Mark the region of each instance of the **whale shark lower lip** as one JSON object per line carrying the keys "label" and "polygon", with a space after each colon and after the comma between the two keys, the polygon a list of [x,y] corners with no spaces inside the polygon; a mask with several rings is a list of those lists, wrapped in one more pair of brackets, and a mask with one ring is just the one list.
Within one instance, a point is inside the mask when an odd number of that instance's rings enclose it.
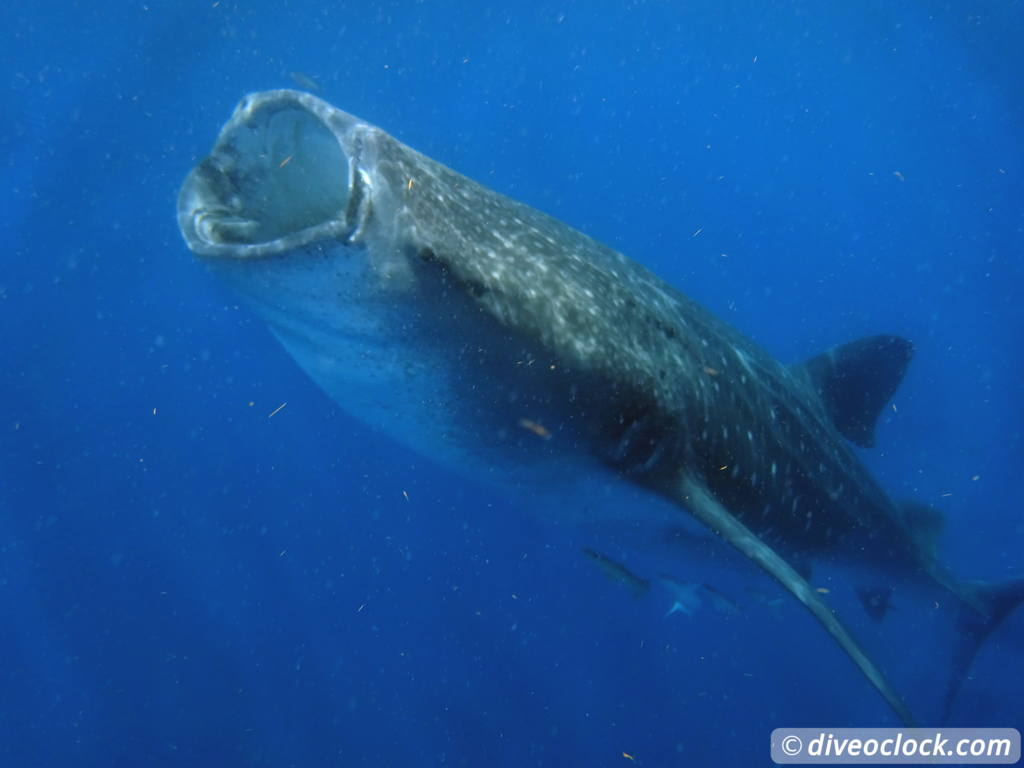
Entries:
{"label": "whale shark lower lip", "polygon": [[[820,623],[905,723],[914,722],[908,707],[788,555],[843,554],[932,580],[976,616],[954,679],[993,626],[1024,598],[1022,582],[983,588],[954,580],[934,555],[938,517],[925,507],[893,503],[847,445],[871,445],[875,420],[901,381],[913,347],[896,336],[875,336],[833,349],[802,364],[786,367],[727,324],[630,259],[531,207],[502,196],[398,142],[387,133],[308,94],[280,89],[247,96],[224,127],[211,153],[187,176],[178,199],[178,224],[190,249],[245,296],[294,358],[342,408],[439,462],[487,479],[579,501],[557,505],[582,517],[604,515],[600,490],[618,482],[667,504],[668,525],[685,510],[781,583]],[[614,513],[638,520],[645,505],[619,505]],[[595,552],[598,563],[615,562]]]}

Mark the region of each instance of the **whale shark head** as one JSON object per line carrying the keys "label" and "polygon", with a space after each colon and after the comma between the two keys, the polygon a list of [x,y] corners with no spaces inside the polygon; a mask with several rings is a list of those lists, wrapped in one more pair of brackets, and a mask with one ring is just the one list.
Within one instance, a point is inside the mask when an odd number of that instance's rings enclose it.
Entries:
{"label": "whale shark head", "polygon": [[308,95],[292,91],[269,91],[244,98],[221,132],[211,153],[190,172],[181,189],[178,204],[179,226],[191,250],[202,258],[252,258],[286,253],[313,242],[344,241],[354,235],[359,225],[362,182],[356,170],[360,130],[369,128],[355,118]]}
{"label": "whale shark head", "polygon": [[439,429],[422,403],[441,398],[446,385],[437,355],[423,341],[442,335],[425,325],[437,316],[423,309],[437,300],[426,287],[410,279],[408,238],[396,238],[387,180],[377,173],[375,137],[380,131],[312,96],[294,91],[268,91],[245,97],[221,131],[211,151],[189,172],[178,197],[178,220],[183,237],[194,254],[248,302],[293,357],[320,386],[347,411],[385,432],[419,436]]}
{"label": "whale shark head", "polygon": [[[243,296],[313,380],[350,414],[449,466],[511,477],[527,463],[545,476],[563,473],[564,465],[550,460],[560,451],[574,449],[582,426],[566,406],[582,387],[578,376],[569,390],[569,373],[539,344],[481,302],[496,295],[507,301],[510,295],[483,287],[480,279],[455,276],[455,261],[478,265],[486,238],[499,240],[483,254],[498,261],[507,285],[521,274],[508,269],[515,257],[533,252],[513,241],[521,208],[390,138],[386,133],[310,95],[292,91],[269,91],[244,98],[222,130],[210,153],[187,176],[178,199],[178,220],[183,236],[195,255]],[[435,227],[449,227],[460,239],[439,237]]]}

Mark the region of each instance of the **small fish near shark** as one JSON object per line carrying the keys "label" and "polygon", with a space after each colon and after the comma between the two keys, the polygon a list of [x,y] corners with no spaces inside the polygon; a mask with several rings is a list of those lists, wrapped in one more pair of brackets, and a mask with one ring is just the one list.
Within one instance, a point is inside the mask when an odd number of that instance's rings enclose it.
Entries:
{"label": "small fish near shark", "polygon": [[[661,526],[668,538],[687,513],[775,579],[810,612],[906,724],[915,722],[908,707],[806,576],[805,563],[814,558],[841,558],[936,587],[960,607],[963,631],[946,709],[977,648],[997,624],[1024,599],[1024,579],[991,585],[957,580],[938,559],[935,547],[942,520],[933,509],[891,501],[850,448],[873,444],[875,420],[898,386],[913,352],[910,342],[895,336],[877,335],[834,348],[803,363],[785,366],[740,333],[634,261],[529,206],[509,199],[418,153],[377,128],[307,93],[281,89],[246,96],[221,131],[212,150],[187,176],[178,199],[177,220],[188,247],[247,300],[294,359],[342,409],[436,461],[486,481],[549,498],[552,509],[583,520],[624,519],[633,526]],[[650,505],[613,503],[617,487],[650,498]],[[867,597],[881,616],[889,596],[878,593]]]}
{"label": "small fish near shark", "polygon": [[668,590],[672,602],[665,616],[667,617],[677,613],[682,613],[688,616],[692,616],[706,598],[715,611],[725,616],[732,616],[740,613],[741,608],[733,599],[717,588],[707,583],[690,583],[662,574],[659,578],[659,582]]}
{"label": "small fish near shark", "polygon": [[[732,615],[740,612],[740,607],[733,600],[718,589],[710,585],[687,582],[665,574],[660,574],[655,581],[671,602],[666,617],[679,613],[692,617],[703,603],[703,597],[707,597],[712,606],[722,614]],[[642,597],[651,591],[652,581],[637,575],[625,565],[602,553],[589,548],[583,548],[582,552],[596,564],[610,581],[624,587],[635,597]]]}

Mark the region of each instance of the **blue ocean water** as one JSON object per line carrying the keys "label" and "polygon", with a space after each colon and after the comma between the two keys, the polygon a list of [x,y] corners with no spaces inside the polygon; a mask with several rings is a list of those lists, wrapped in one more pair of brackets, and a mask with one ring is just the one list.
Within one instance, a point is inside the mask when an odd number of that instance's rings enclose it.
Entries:
{"label": "blue ocean water", "polygon": [[[619,765],[768,764],[768,733],[777,726],[895,725],[890,710],[814,622],[754,571],[680,561],[673,575],[729,594],[739,609],[665,615],[670,603],[655,595],[637,599],[580,555],[578,538],[534,497],[534,509],[439,467],[354,421],[311,383],[248,310],[190,256],[178,233],[173,210],[179,185],[245,92],[301,85],[463,173],[558,217],[637,259],[786,360],[799,360],[839,342],[882,331],[913,338],[917,356],[865,460],[892,495],[931,503],[947,514],[943,556],[962,576],[995,580],[1024,575],[1019,478],[1024,452],[1024,263],[1020,257],[1024,220],[1024,3],[873,1],[846,4],[801,2],[364,2],[43,2],[0,9],[0,71],[6,94],[1,136],[0,311],[5,364],[0,375],[0,764],[4,766]],[[952,724],[1022,727],[1024,616],[1011,616],[980,653],[953,711]],[[945,647],[905,604],[881,628],[858,616],[850,622],[911,700],[925,707],[942,696]]]}

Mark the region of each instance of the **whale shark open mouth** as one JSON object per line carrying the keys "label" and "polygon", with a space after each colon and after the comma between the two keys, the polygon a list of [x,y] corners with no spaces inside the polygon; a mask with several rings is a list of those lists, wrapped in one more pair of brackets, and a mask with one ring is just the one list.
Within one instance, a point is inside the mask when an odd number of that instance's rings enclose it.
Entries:
{"label": "whale shark open mouth", "polygon": [[352,187],[352,164],[338,134],[295,92],[271,92],[244,100],[226,125],[211,153],[191,172],[181,190],[178,209],[180,226],[190,246],[201,256],[244,257],[267,255],[346,231]]}

